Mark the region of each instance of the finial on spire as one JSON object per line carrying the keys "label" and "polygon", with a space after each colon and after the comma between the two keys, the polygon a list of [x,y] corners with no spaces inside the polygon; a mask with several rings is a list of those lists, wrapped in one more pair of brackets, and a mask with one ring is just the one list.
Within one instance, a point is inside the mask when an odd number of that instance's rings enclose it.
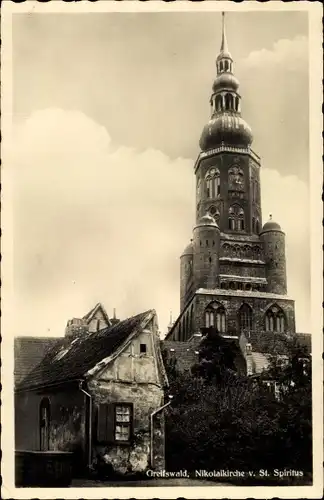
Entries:
{"label": "finial on spire", "polygon": [[116,319],[116,308],[113,308],[113,319]]}
{"label": "finial on spire", "polygon": [[170,325],[172,325],[172,310],[170,310]]}
{"label": "finial on spire", "polygon": [[272,220],[272,214],[270,212],[269,216],[269,220]]}
{"label": "finial on spire", "polygon": [[221,52],[228,52],[228,48],[226,36],[225,23],[225,13],[223,10],[222,15],[222,35],[221,48]]}

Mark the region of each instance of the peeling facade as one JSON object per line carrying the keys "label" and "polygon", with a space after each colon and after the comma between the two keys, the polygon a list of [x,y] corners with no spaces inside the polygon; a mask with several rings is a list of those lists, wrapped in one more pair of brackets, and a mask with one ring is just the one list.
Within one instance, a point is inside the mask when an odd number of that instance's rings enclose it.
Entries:
{"label": "peeling facade", "polygon": [[[29,376],[17,386],[15,397],[15,436],[16,450],[74,451],[76,459],[76,472],[83,473],[86,469],[95,470],[104,463],[107,467],[107,473],[127,474],[144,472],[147,468],[164,469],[164,461],[164,392],[167,382],[162,359],[155,311],[150,311],[98,331],[79,330],[80,338],[69,334],[61,340],[61,345],[56,345]],[[65,372],[70,374],[70,380],[60,380]]]}

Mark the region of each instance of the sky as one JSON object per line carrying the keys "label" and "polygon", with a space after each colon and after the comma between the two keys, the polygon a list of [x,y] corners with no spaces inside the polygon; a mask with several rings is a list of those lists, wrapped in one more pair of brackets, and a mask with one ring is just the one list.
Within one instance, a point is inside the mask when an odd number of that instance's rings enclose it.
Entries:
{"label": "sky", "polygon": [[[15,14],[13,22],[13,103],[14,149],[11,160],[14,183],[14,257],[15,335],[62,335],[68,318],[82,316],[98,302],[102,302],[110,316],[114,307],[121,318],[153,308],[157,311],[162,335],[166,331],[171,309],[174,320],[179,311],[179,256],[191,237],[195,203],[193,166],[199,152],[199,136],[209,117],[209,100],[220,43],[221,14],[199,13]],[[289,296],[296,299],[297,331],[309,331],[309,306],[310,302],[308,182],[309,161],[308,128],[308,37],[306,12],[231,12],[226,19],[228,44],[235,62],[235,73],[240,81],[243,116],[254,132],[253,149],[262,157],[261,184],[263,222],[271,212],[286,233]]]}

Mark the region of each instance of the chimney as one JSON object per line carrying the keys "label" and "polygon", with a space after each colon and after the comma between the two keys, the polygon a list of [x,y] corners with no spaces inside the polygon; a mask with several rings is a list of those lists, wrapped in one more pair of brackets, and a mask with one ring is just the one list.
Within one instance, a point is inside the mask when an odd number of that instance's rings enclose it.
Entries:
{"label": "chimney", "polygon": [[120,322],[120,319],[117,319],[116,316],[116,310],[114,307],[113,312],[113,317],[110,321],[112,326],[113,326]]}

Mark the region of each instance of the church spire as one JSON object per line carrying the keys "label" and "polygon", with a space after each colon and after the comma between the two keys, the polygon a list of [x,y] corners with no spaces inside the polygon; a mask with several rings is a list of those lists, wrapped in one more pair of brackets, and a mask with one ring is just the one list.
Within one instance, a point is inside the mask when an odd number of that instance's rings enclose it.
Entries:
{"label": "church spire", "polygon": [[222,12],[222,36],[220,52],[224,52],[228,53],[228,47],[226,35],[225,22],[225,12]]}
{"label": "church spire", "polygon": [[229,51],[228,46],[226,34],[225,17],[225,12],[222,12],[222,32],[221,43],[220,52],[217,58],[217,62],[224,58],[233,61],[232,57]]}
{"label": "church spire", "polygon": [[253,139],[252,132],[249,126],[241,117],[241,97],[239,93],[239,82],[234,73],[234,62],[228,48],[225,24],[225,12],[222,12],[222,26],[220,51],[216,60],[216,66],[217,74],[212,87],[212,93],[210,99],[210,106],[211,116],[210,120],[204,128],[200,140],[200,147],[203,152],[217,147],[222,144],[239,147],[249,147]]}

